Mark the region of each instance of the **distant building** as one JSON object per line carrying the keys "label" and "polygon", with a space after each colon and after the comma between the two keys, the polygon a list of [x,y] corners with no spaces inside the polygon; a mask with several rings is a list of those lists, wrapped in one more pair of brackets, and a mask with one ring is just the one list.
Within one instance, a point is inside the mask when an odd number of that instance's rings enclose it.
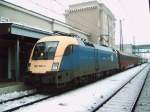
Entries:
{"label": "distant building", "polygon": [[111,11],[102,3],[100,3],[97,1],[89,1],[91,2],[87,2],[76,4],[74,4],[69,6],[69,10],[67,10],[65,14],[66,22],[67,24],[71,25],[91,34],[91,37],[89,37],[89,40],[95,43],[102,44],[100,45],[105,45],[113,47],[115,43],[115,18]]}

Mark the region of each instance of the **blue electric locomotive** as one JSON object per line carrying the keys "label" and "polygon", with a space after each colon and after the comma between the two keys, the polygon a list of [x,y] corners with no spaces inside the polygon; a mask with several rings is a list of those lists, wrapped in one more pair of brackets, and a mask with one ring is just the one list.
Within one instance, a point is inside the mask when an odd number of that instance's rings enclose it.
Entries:
{"label": "blue electric locomotive", "polygon": [[55,36],[46,37],[39,40],[35,45],[32,51],[29,62],[28,67],[28,76],[27,81],[38,83],[42,83],[58,85],[62,85],[71,82],[80,83],[84,82],[88,80],[95,79],[101,76],[102,73],[110,72],[119,69],[117,51],[111,48],[95,45],[86,41],[81,40],[83,39],[72,37],[73,36],[53,35]]}

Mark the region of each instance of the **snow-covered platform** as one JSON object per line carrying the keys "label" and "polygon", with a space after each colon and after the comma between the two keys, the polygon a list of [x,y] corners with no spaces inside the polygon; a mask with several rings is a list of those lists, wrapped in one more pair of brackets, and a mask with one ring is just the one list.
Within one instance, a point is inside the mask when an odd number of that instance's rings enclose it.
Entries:
{"label": "snow-covered platform", "polygon": [[28,89],[26,86],[25,87],[23,82],[0,82],[0,95],[3,94],[10,93],[11,92],[24,90]]}

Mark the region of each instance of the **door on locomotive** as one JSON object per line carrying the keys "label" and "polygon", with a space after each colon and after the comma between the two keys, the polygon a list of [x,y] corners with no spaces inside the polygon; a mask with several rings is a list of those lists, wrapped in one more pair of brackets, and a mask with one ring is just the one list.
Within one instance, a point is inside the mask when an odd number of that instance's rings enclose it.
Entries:
{"label": "door on locomotive", "polygon": [[64,55],[63,55],[60,67],[60,71],[61,71],[64,77],[64,82],[66,82],[71,81],[74,77],[75,79],[76,75],[79,71],[80,66],[79,65],[79,60],[80,62],[79,57],[79,46],[77,45],[68,45],[65,50],[64,53]]}

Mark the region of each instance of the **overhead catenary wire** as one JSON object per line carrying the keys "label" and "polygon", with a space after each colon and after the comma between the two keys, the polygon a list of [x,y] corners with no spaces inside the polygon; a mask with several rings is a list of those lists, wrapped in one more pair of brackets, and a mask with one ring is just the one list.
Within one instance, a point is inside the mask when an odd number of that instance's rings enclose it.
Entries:
{"label": "overhead catenary wire", "polygon": [[[33,0],[30,1],[35,5],[38,7],[40,7],[41,9],[45,9],[47,11],[54,14],[58,16],[61,16],[65,18],[65,15],[63,13],[59,13],[58,11],[56,11],[51,8],[47,8],[48,7],[42,6],[42,5],[36,2],[34,2]],[[74,22],[76,24],[86,28],[88,27],[89,29],[91,29],[91,30],[95,30],[86,25],[81,23],[81,22],[78,22],[78,21],[72,20],[72,19],[68,18],[69,21]],[[59,4],[60,6],[64,8],[65,6],[59,2],[55,0],[51,0],[57,3],[57,4]],[[85,18],[82,18],[82,19],[85,19]],[[80,18],[81,18],[81,17]],[[74,27],[74,26],[73,26]]]}
{"label": "overhead catenary wire", "polygon": [[[125,16],[126,17],[130,16],[129,15],[129,13],[128,15],[126,9],[124,5],[121,1],[122,0],[117,0],[120,5],[120,6],[122,10],[122,12]],[[123,16],[123,18],[124,18],[124,17]]]}
{"label": "overhead catenary wire", "polygon": [[46,8],[48,7],[43,6],[37,2],[35,2],[32,0],[31,1],[32,3],[38,7],[39,7],[48,11],[49,12],[50,10],[50,12],[60,16],[60,15],[63,16],[62,13],[60,13],[56,11],[51,8]]}

